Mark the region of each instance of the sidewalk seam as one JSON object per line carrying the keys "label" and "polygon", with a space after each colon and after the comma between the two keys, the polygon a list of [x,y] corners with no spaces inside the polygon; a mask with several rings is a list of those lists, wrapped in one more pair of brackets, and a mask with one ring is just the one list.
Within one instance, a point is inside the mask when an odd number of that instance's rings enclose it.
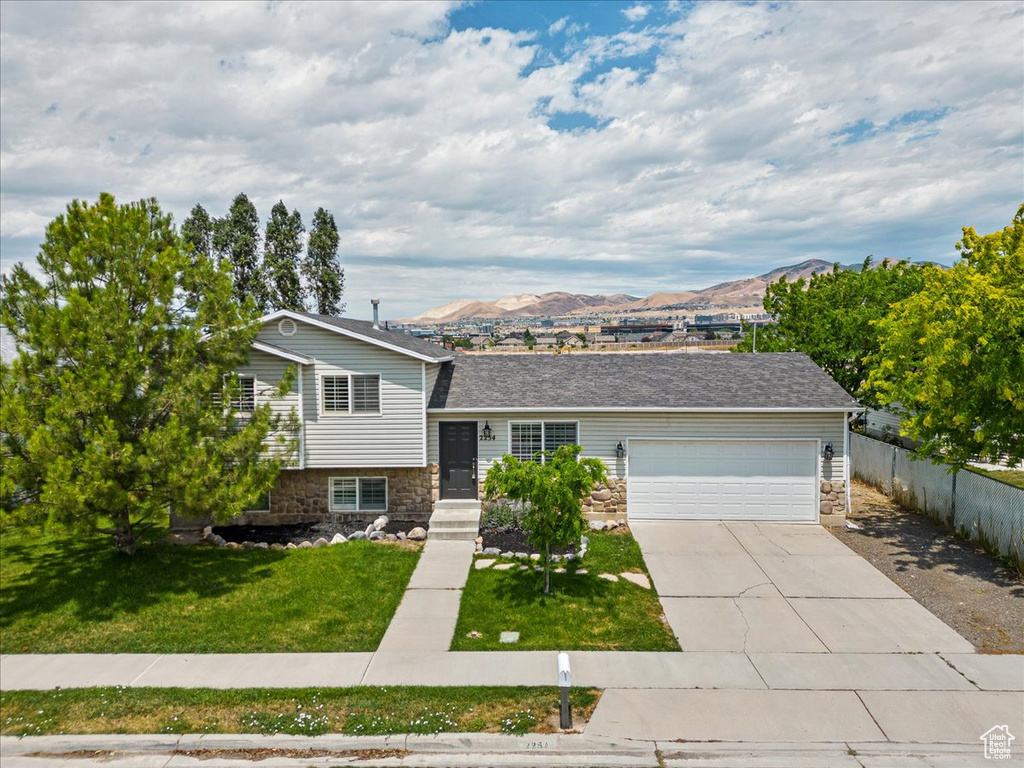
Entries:
{"label": "sidewalk seam", "polygon": [[146,674],[161,660],[166,657],[167,654],[160,654],[157,658],[152,661],[148,666],[137,675],[128,683],[128,687],[135,687],[138,681]]}

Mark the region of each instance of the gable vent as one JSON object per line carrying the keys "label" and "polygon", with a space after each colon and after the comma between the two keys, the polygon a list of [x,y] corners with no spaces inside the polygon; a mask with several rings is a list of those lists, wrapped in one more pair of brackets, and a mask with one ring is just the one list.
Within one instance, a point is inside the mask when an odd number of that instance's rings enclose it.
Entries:
{"label": "gable vent", "polygon": [[297,330],[297,325],[291,318],[283,318],[278,324],[279,333],[283,336],[288,337],[293,336]]}

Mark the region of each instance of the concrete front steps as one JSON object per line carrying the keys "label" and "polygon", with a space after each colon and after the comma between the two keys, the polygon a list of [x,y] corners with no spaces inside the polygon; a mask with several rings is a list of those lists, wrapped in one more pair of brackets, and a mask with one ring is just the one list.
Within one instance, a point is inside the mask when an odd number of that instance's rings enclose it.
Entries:
{"label": "concrete front steps", "polygon": [[481,503],[477,500],[457,500],[438,500],[434,506],[434,511],[429,520],[429,538],[436,540],[447,540],[474,541],[479,535],[479,525],[481,510]]}

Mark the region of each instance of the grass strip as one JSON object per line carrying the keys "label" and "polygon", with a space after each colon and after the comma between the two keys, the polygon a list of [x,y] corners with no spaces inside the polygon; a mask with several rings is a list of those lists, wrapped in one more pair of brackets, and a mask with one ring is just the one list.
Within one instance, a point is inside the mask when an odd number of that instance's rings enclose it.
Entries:
{"label": "grass strip", "polygon": [[[543,595],[543,573],[532,569],[520,570],[518,560],[512,570],[472,569],[463,592],[459,616],[451,648],[458,651],[477,650],[551,650],[678,651],[680,646],[662,615],[662,607],[654,589],[646,589],[622,579],[613,582],[600,578],[599,574],[647,573],[639,545],[627,530],[621,528],[612,531],[588,533],[590,543],[586,556],[579,565],[571,564],[565,573],[552,573],[552,595]],[[516,644],[500,644],[500,633],[504,631],[516,631],[521,634]],[[577,567],[587,570],[586,574],[576,573]]]}
{"label": "grass strip", "polygon": [[[37,691],[7,691],[0,693],[0,733],[6,736],[81,734],[231,733],[318,735],[333,733],[352,735],[423,734],[459,732],[546,733],[558,730],[559,690],[553,687],[378,687],[278,689],[208,689],[107,687]],[[587,722],[601,694],[597,689],[573,689],[570,698],[577,727]]]}
{"label": "grass strip", "polygon": [[331,547],[283,551],[222,549],[207,545],[181,546],[160,539],[145,543],[133,557],[120,555],[105,537],[84,537],[71,541],[12,529],[4,530],[0,552],[0,653],[165,653],[350,652],[375,650],[396,610],[420,554],[416,545],[355,541]]}

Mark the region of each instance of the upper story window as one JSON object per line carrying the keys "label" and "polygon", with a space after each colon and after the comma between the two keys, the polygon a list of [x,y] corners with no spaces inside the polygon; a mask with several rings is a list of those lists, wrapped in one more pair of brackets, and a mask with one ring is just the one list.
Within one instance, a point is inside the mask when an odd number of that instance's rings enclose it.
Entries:
{"label": "upper story window", "polygon": [[561,445],[578,444],[578,422],[510,422],[510,454],[523,461],[533,460],[535,455],[541,451],[553,451]]}
{"label": "upper story window", "polygon": [[321,377],[321,411],[325,414],[377,414],[381,413],[380,388],[380,375],[351,375],[330,375]]}

